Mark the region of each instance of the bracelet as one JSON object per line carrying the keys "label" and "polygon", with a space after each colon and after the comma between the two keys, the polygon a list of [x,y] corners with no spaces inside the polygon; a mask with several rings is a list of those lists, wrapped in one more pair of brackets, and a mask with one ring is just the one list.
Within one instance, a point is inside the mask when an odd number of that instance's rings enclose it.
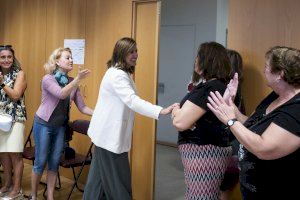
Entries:
{"label": "bracelet", "polygon": [[6,86],[3,82],[0,86],[0,89],[4,88]]}

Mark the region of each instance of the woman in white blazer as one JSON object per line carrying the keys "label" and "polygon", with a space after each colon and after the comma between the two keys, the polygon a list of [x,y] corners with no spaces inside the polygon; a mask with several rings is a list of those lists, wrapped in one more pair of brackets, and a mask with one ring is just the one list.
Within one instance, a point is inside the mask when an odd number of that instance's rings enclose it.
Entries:
{"label": "woman in white blazer", "polygon": [[94,153],[86,185],[83,200],[95,199],[124,200],[132,200],[132,195],[130,171],[128,157],[128,152],[131,148],[132,132],[135,112],[151,118],[158,119],[159,115],[165,115],[170,113],[176,104],[174,104],[164,109],[160,106],[154,105],[144,100],[137,96],[134,82],[131,77],[134,71],[138,56],[136,42],[131,38],[121,38],[116,44],[113,51],[112,58],[107,62],[108,69],[103,78],[100,87],[97,103],[88,130],[88,134],[95,146]]}

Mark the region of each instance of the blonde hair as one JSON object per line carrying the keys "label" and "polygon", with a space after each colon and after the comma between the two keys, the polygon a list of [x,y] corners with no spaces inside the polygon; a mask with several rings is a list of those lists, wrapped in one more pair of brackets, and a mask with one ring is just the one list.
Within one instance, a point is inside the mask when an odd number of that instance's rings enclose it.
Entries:
{"label": "blonde hair", "polygon": [[44,66],[46,73],[51,74],[56,70],[58,66],[57,64],[58,58],[59,60],[61,56],[64,51],[66,51],[72,54],[71,49],[69,48],[64,48],[60,47],[56,49],[51,53],[51,55],[49,57],[48,61],[44,65]]}

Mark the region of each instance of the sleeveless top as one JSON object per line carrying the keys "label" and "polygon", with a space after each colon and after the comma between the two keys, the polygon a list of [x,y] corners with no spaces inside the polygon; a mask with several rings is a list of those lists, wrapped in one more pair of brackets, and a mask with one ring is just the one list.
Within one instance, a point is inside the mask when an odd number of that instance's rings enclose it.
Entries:
{"label": "sleeveless top", "polygon": [[[5,113],[11,115],[14,119],[14,121],[23,123],[24,122],[26,121],[26,112],[24,100],[24,95],[16,102],[15,102],[11,99],[9,97],[3,89],[0,89],[0,113]],[[16,70],[11,70],[8,74],[4,75],[3,82],[7,87],[14,88],[14,86],[18,73],[20,70],[18,69]]]}

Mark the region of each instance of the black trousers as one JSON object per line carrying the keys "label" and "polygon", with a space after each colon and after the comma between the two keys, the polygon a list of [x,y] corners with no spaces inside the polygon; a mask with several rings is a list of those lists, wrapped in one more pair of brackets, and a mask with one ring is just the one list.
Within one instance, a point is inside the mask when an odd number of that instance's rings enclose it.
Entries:
{"label": "black trousers", "polygon": [[131,177],[128,156],[127,152],[120,154],[116,154],[96,146],[95,147],[92,162],[90,168],[87,182],[84,191],[83,200],[95,200],[97,199],[102,200],[132,200]]}

